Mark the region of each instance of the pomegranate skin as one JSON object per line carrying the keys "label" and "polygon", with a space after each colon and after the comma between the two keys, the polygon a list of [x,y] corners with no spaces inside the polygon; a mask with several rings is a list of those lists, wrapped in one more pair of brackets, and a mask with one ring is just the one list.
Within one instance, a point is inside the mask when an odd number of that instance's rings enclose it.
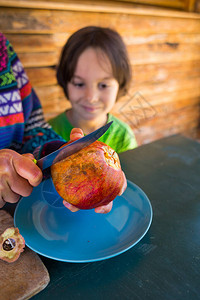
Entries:
{"label": "pomegranate skin", "polygon": [[91,209],[99,206],[106,205],[110,202],[113,201],[120,192],[124,183],[124,177],[122,172],[118,155],[111,147],[99,141],[96,141],[78,152],[51,166],[51,173],[53,182],[56,190],[63,199],[69,203],[80,209]]}

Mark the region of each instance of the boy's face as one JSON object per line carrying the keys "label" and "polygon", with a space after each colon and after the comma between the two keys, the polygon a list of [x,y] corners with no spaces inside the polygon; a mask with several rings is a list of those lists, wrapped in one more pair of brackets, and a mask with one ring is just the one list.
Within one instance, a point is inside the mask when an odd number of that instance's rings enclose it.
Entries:
{"label": "boy's face", "polygon": [[87,120],[95,120],[96,117],[100,117],[105,118],[108,112],[110,112],[116,100],[118,92],[119,86],[118,82],[113,76],[112,72],[112,68],[109,60],[106,55],[99,50],[92,48],[87,48],[80,56],[78,60],[74,75],[71,81],[67,85],[69,99],[71,103],[73,112],[78,117]]}

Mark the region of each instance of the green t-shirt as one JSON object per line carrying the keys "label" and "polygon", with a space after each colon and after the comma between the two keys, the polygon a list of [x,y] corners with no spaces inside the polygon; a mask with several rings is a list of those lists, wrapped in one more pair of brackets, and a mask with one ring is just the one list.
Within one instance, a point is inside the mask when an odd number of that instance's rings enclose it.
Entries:
{"label": "green t-shirt", "polygon": [[[129,125],[128,125],[122,121],[110,114],[108,114],[108,123],[113,120],[113,124],[110,127],[99,140],[103,142],[108,145],[118,153],[126,151],[134,148],[137,147],[137,143],[134,135],[132,130]],[[73,127],[67,118],[65,111],[54,118],[48,121],[56,133],[57,133],[66,140],[69,141],[70,139],[70,133],[73,128]]]}

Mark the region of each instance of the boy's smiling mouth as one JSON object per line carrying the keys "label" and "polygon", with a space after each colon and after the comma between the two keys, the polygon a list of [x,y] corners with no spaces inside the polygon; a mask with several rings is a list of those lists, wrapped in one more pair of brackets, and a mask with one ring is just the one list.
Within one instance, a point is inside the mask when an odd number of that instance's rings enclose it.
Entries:
{"label": "boy's smiling mouth", "polygon": [[100,109],[100,107],[92,106],[82,106],[85,111],[90,112],[95,112],[95,111]]}

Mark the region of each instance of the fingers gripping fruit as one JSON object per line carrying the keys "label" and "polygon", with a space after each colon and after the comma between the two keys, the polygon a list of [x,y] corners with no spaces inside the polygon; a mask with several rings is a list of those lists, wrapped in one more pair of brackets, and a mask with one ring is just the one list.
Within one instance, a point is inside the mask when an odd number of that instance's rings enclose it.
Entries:
{"label": "fingers gripping fruit", "polygon": [[24,238],[20,235],[18,228],[17,228],[11,227],[13,228],[8,228],[1,234],[0,239],[0,259],[1,259],[7,262],[13,262],[18,259],[21,253],[24,250],[25,244]]}
{"label": "fingers gripping fruit", "polygon": [[106,205],[115,199],[115,198],[120,192],[124,183],[124,177],[122,172],[118,155],[111,147],[99,141],[96,141],[78,152],[55,164],[51,168],[52,179],[56,190],[64,200],[80,209],[91,209],[102,205]]}

